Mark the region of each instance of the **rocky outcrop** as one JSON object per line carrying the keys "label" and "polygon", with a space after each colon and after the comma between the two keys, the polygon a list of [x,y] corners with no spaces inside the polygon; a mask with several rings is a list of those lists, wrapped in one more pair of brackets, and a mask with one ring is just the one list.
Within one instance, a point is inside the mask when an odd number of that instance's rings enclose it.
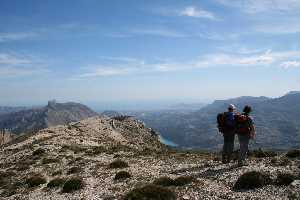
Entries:
{"label": "rocky outcrop", "polygon": [[[164,199],[188,199],[192,200],[201,199],[297,199],[300,193],[299,177],[300,169],[300,160],[296,157],[291,158],[283,154],[277,155],[273,153],[271,158],[266,154],[250,154],[256,157],[250,157],[247,166],[239,167],[233,162],[229,164],[222,164],[218,154],[193,151],[177,151],[167,148],[159,142],[157,135],[142,123],[132,118],[126,118],[119,120],[101,117],[95,117],[78,122],[74,122],[67,125],[48,128],[17,140],[4,147],[0,155],[0,199],[31,199],[35,200],[42,199],[46,200],[55,199],[131,199],[135,194],[140,198],[155,196]],[[240,178],[253,171],[265,174],[271,178],[269,182],[262,181],[258,188],[245,190],[234,187]],[[258,181],[251,177],[251,181]]]}
{"label": "rocky outcrop", "polygon": [[99,115],[86,106],[78,103],[57,103],[54,101],[49,101],[47,106],[39,108],[30,109],[24,110],[17,112],[10,113],[0,116],[0,129],[7,129],[11,132],[16,134],[37,132],[37,131],[48,127],[67,124],[71,122],[79,121],[91,117]]}

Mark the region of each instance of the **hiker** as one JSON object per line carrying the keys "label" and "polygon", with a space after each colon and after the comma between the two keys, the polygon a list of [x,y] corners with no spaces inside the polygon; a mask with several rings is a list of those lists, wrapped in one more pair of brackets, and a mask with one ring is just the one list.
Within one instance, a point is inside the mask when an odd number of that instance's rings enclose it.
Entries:
{"label": "hiker", "polygon": [[218,116],[217,118],[219,131],[223,134],[224,140],[223,150],[222,155],[222,163],[228,163],[230,162],[234,147],[235,131],[235,123],[236,107],[232,104],[231,103],[228,107],[228,111],[223,113],[218,114]]}
{"label": "hiker", "polygon": [[238,164],[240,166],[246,165],[245,161],[247,156],[249,143],[250,139],[254,139],[256,134],[254,125],[253,120],[249,115],[251,113],[252,109],[250,106],[246,105],[243,110],[243,113],[240,115],[236,115],[236,131],[240,145],[240,151],[239,155]]}

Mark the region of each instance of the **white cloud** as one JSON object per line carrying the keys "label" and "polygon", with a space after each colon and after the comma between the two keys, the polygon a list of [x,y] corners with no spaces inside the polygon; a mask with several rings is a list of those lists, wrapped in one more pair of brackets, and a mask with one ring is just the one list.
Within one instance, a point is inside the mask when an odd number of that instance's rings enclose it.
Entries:
{"label": "white cloud", "polygon": [[189,6],[187,7],[186,7],[182,10],[178,12],[178,15],[183,16],[199,18],[205,18],[209,19],[214,20],[216,19],[215,15],[211,12],[198,8],[194,6]]}
{"label": "white cloud", "polygon": [[96,67],[93,71],[85,73],[79,76],[79,78],[95,77],[108,76],[122,75],[129,74],[131,70],[131,68],[121,68],[121,69],[110,67],[106,67],[98,66],[100,67]]}
{"label": "white cloud", "polygon": [[132,33],[138,35],[149,35],[153,36],[170,37],[179,38],[183,37],[187,37],[187,35],[178,31],[166,29],[165,28],[161,28],[155,29],[157,28],[153,28],[149,29],[134,29],[130,31]]}
{"label": "white cloud", "polygon": [[4,53],[0,53],[0,65],[13,65],[30,64],[32,61],[30,59],[22,57],[19,57],[12,55]]}
{"label": "white cloud", "polygon": [[104,64],[94,65],[90,65],[89,67],[83,68],[85,70],[71,79],[74,80],[81,80],[90,77],[119,76],[135,74],[164,73],[204,68],[233,67],[278,67],[283,68],[300,67],[300,61],[289,61],[289,60],[300,57],[300,51],[291,51],[273,52],[269,50],[262,53],[252,52],[247,50],[247,54],[235,53],[220,53],[203,55],[195,59],[180,62],[176,61],[170,61],[170,60],[151,63],[139,59],[122,57],[104,57],[113,61],[118,61],[118,63],[112,62],[112,64],[102,65]]}
{"label": "white cloud", "polygon": [[35,59],[31,56],[21,56],[16,54],[0,53],[0,77],[12,77],[27,76],[32,75],[43,74],[49,72],[48,68],[43,67],[43,63],[37,59]]}
{"label": "white cloud", "polygon": [[19,32],[15,33],[0,33],[0,43],[2,42],[6,42],[20,40],[29,39],[37,36],[39,34],[32,32]]}
{"label": "white cloud", "polygon": [[282,67],[286,69],[289,68],[300,68],[300,61],[287,61],[283,62],[279,65]]}
{"label": "white cloud", "polygon": [[23,67],[25,68],[19,67],[15,67],[11,66],[3,67],[0,66],[0,77],[7,77],[5,78],[14,77],[26,76],[37,75],[44,74],[49,72],[50,71],[44,68],[34,67]]}
{"label": "white cloud", "polygon": [[276,24],[271,24],[257,25],[255,29],[258,32],[272,34],[291,34],[300,33],[300,25],[298,21],[296,22],[289,20],[285,21],[287,22],[276,22]]}
{"label": "white cloud", "polygon": [[298,0],[234,0],[236,1],[230,0],[215,0],[222,4],[227,6],[239,8],[240,9],[244,12],[251,14],[266,12],[282,12],[297,11],[300,7],[300,1]]}

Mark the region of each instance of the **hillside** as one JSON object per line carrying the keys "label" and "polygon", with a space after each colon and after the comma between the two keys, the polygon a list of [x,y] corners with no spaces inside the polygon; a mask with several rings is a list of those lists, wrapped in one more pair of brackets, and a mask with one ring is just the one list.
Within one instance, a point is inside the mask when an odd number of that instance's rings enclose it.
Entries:
{"label": "hillside", "polygon": [[27,109],[26,107],[16,107],[4,106],[0,106],[0,115],[9,113],[16,112]]}
{"label": "hillside", "polygon": [[78,103],[57,103],[53,101],[49,101],[47,106],[39,108],[29,109],[23,110],[16,112],[7,113],[0,116],[0,129],[9,129],[13,133],[18,134],[35,132],[44,128],[59,125],[63,125],[68,123],[78,121],[90,117],[97,116],[98,114],[90,109],[86,106]]}
{"label": "hillside", "polygon": [[[191,200],[202,199],[269,199],[273,200],[284,199],[296,199],[300,196],[299,169],[300,161],[296,158],[289,158],[285,155],[266,154],[262,152],[254,154],[249,162],[249,166],[237,167],[234,162],[224,166],[219,160],[219,156],[210,153],[200,152],[187,152],[170,150],[158,142],[158,137],[151,129],[144,127],[143,123],[131,118],[117,120],[96,117],[62,126],[58,126],[41,130],[37,133],[24,136],[2,148],[0,156],[0,199],[10,200],[15,199],[47,200],[54,199],[60,200],[67,199],[146,199],[170,200],[181,199]],[[257,180],[253,178],[247,182],[249,187],[253,187],[258,189],[239,189],[247,186],[238,182],[240,176],[254,170],[259,175]],[[265,157],[269,155],[274,157]]]}
{"label": "hillside", "polygon": [[197,111],[185,113],[179,112],[158,112],[136,113],[136,117],[145,122],[149,126],[155,129],[166,138],[176,143],[182,147],[208,149],[220,149],[222,145],[222,137],[218,132],[216,125],[216,117],[217,113],[224,112],[227,108],[228,104],[234,103],[241,112],[244,105],[251,105],[253,108],[253,115],[255,123],[257,127],[257,137],[256,141],[252,141],[251,146],[274,149],[283,149],[296,148],[300,146],[300,93],[293,92],[279,98],[255,97],[242,97],[226,100],[218,100]]}

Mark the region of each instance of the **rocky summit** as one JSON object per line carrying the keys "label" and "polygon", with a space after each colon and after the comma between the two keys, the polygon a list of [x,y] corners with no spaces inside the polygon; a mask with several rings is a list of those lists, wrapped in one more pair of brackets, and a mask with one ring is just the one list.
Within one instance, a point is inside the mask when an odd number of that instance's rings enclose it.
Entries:
{"label": "rocky summit", "polygon": [[0,115],[0,129],[6,129],[15,134],[26,134],[36,132],[39,130],[53,126],[60,125],[64,125],[73,122],[79,121],[91,117],[99,115],[83,104],[71,102],[63,103],[58,103],[54,100],[51,101],[49,101],[47,105],[43,107],[28,109],[21,110],[17,112],[11,112],[6,114]]}
{"label": "rocky summit", "polygon": [[146,127],[142,122],[126,116],[112,118],[104,117],[95,117],[72,123],[44,129],[32,134],[22,136],[2,147],[0,163],[0,199],[34,199],[38,200],[57,199],[73,199],[98,200],[129,199],[136,200],[143,199],[160,200],[183,199],[187,200],[204,199],[299,199],[300,191],[300,151],[296,150],[285,153],[277,154],[273,152],[258,151],[252,152],[248,162],[246,166],[238,167],[234,161],[229,164],[221,164],[218,154],[195,151],[183,151],[171,149],[160,143],[158,135],[151,129]]}

